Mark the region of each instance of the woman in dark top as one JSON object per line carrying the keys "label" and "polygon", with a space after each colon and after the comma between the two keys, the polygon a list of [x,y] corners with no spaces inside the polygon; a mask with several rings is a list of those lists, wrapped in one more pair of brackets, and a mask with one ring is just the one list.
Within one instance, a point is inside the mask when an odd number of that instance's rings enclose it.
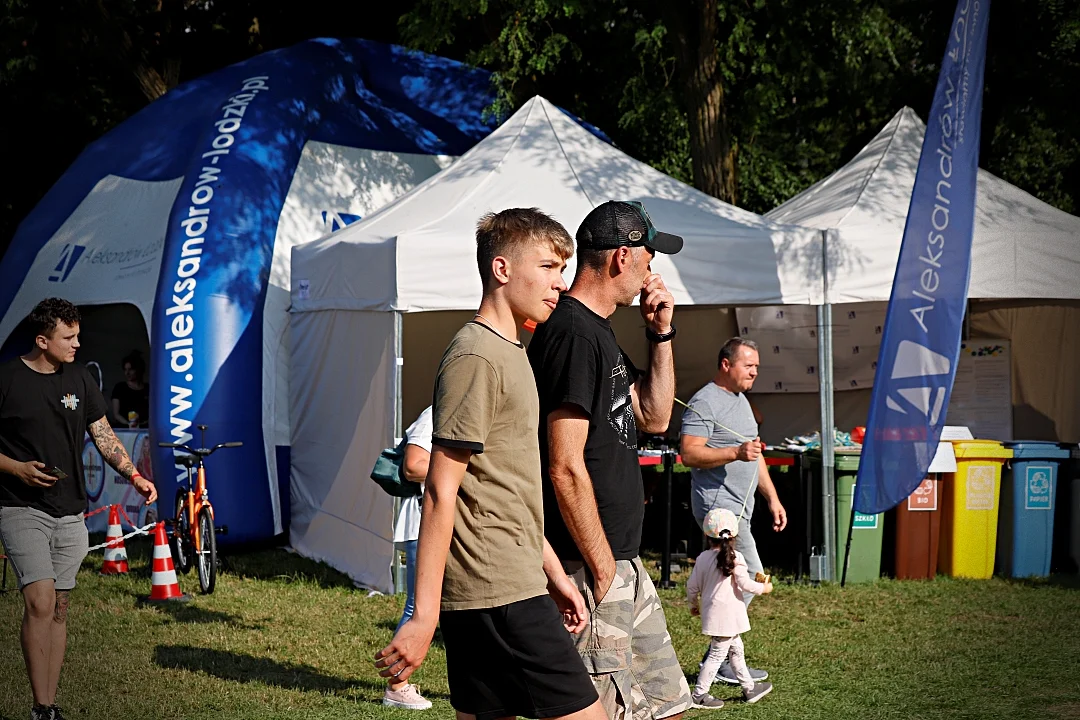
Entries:
{"label": "woman in dark top", "polygon": [[139,351],[134,351],[123,359],[123,369],[125,380],[115,385],[112,392],[112,403],[114,423],[122,427],[147,427],[149,418],[149,385],[143,381],[145,364]]}

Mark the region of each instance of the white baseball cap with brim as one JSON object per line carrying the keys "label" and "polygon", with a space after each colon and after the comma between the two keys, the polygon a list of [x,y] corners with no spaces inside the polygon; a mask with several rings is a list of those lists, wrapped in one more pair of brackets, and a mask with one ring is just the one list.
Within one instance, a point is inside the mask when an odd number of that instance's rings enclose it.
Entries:
{"label": "white baseball cap with brim", "polygon": [[708,512],[703,523],[703,531],[708,536],[714,538],[736,537],[738,534],[738,520],[734,513],[729,510],[721,508],[716,508]]}

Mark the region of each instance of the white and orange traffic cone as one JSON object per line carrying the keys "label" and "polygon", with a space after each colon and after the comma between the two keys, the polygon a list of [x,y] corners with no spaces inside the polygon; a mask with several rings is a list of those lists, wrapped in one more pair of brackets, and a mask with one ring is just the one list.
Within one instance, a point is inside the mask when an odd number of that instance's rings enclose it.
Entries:
{"label": "white and orange traffic cone", "polygon": [[155,527],[152,566],[150,602],[177,601],[185,602],[191,599],[188,595],[182,593],[179,587],[171,553],[166,534],[164,523],[159,521]]}
{"label": "white and orange traffic cone", "polygon": [[128,566],[126,549],[124,544],[119,515],[118,506],[114,504],[110,506],[106,539],[106,546],[104,550],[104,561],[100,573],[102,575],[120,575],[128,573]]}

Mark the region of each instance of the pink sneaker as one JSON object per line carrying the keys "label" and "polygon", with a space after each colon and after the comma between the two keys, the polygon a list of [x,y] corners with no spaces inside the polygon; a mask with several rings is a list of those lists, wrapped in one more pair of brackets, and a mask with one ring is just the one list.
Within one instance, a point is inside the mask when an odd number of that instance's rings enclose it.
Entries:
{"label": "pink sneaker", "polygon": [[407,684],[396,690],[391,690],[388,686],[385,691],[382,705],[413,710],[424,710],[432,708],[432,703],[428,700],[421,696],[416,685],[411,684]]}

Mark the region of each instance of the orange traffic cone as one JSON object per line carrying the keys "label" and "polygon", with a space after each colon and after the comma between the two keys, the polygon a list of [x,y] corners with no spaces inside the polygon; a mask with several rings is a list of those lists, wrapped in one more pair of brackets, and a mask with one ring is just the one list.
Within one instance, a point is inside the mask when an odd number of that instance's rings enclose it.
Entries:
{"label": "orange traffic cone", "polygon": [[188,595],[182,593],[179,587],[163,521],[158,523],[155,528],[152,567],[150,602],[177,601],[185,602],[191,599]]}
{"label": "orange traffic cone", "polygon": [[126,549],[124,544],[119,515],[118,506],[114,504],[110,506],[103,565],[100,574],[105,575],[128,574],[128,566]]}

